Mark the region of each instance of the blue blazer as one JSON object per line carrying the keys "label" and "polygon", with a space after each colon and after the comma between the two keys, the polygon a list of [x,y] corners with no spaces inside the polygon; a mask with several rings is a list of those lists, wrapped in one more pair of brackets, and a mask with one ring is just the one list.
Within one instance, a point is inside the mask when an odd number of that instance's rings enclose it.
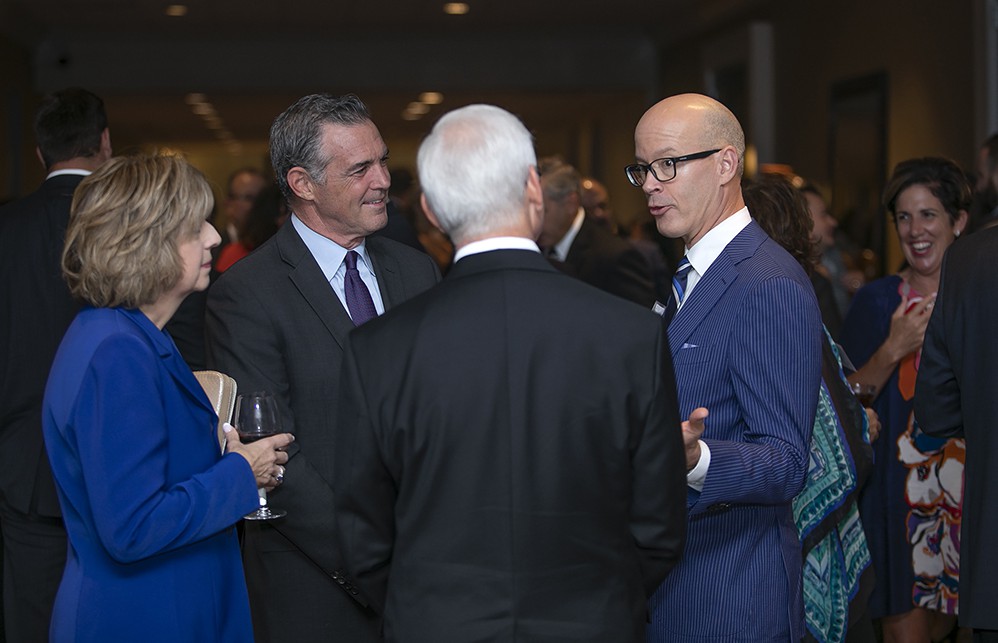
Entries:
{"label": "blue blazer", "polygon": [[55,603],[50,639],[55,642],[74,641],[252,641],[252,632],[246,588],[233,524],[257,505],[256,485],[251,469],[240,455],[220,455],[216,436],[217,416],[169,337],[137,310],[86,308],[76,317],[62,341],[49,376],[43,407],[44,436],[70,541],[67,564]]}
{"label": "blue blazer", "polygon": [[811,284],[798,263],[753,221],[730,242],[700,280],[670,324],[668,332],[677,381],[681,418],[701,405],[710,410],[703,439],[711,451],[711,460],[702,493],[688,488],[689,525],[683,558],[652,598],[647,641],[799,641],[803,635],[802,572],[801,548],[790,505],[805,481],[821,371],[822,329],[819,310]]}

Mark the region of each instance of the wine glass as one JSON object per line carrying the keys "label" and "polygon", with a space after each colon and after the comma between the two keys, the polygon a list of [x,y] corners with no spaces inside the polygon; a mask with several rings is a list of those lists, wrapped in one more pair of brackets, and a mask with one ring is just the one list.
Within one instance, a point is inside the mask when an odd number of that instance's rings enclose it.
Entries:
{"label": "wine glass", "polygon": [[876,395],[877,389],[874,385],[855,382],[850,384],[850,388],[863,407],[872,407]]}
{"label": "wine glass", "polygon": [[[276,402],[271,394],[264,392],[254,392],[239,395],[237,399],[235,419],[237,423],[236,429],[243,444],[248,444],[260,439],[281,433],[280,420]],[[260,506],[255,512],[245,515],[244,520],[270,520],[280,518],[287,514],[282,510],[273,510],[268,506],[266,489],[258,488]]]}

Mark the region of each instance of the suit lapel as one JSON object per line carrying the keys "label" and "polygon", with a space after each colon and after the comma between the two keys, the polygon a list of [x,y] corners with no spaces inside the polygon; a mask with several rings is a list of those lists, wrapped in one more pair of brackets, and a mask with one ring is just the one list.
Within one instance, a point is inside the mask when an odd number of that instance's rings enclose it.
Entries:
{"label": "suit lapel", "polygon": [[690,294],[688,299],[669,325],[668,334],[673,353],[687,341],[739,276],[738,264],[745,259],[752,256],[767,236],[753,220],[729,243],[711,265]]}
{"label": "suit lapel", "polygon": [[354,324],[340,302],[315,259],[292,225],[283,225],[278,232],[276,241],[281,258],[288,267],[290,280],[341,348],[345,342],[347,334],[354,328]]}
{"label": "suit lapel", "polygon": [[383,240],[377,237],[368,237],[366,246],[378,284],[384,306],[386,311],[407,299],[403,277],[397,259],[386,250]]}
{"label": "suit lapel", "polygon": [[189,366],[183,360],[167,334],[159,329],[139,310],[121,309],[123,313],[131,319],[138,329],[152,344],[156,349],[167,371],[177,384],[195,401],[206,410],[214,413],[214,408],[208,399],[203,389],[194,376]]}
{"label": "suit lapel", "polygon": [[581,272],[585,269],[585,265],[588,261],[592,254],[590,250],[593,244],[593,224],[588,218],[584,218],[581,226],[577,234],[570,247],[564,263],[573,267],[576,272]]}

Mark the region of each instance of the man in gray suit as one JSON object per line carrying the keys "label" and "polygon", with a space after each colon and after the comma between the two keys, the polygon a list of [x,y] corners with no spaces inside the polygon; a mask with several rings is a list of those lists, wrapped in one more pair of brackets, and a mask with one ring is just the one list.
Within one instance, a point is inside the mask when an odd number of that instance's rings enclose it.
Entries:
{"label": "man in gray suit", "polygon": [[433,286],[439,279],[439,272],[428,255],[388,239],[368,236],[385,225],[389,176],[387,166],[388,150],[362,102],[356,96],[304,96],[276,119],[271,130],[271,157],[277,180],[293,214],[279,232],[250,256],[228,269],[210,289],[206,322],[209,366],[234,376],[241,391],[268,391],[278,398],[284,430],[296,434],[282,486],[270,495],[271,505],[287,511],[287,517],[271,523],[246,523],[244,559],[257,640],[270,642],[337,641],[363,642],[379,640],[377,618],[360,599],[351,581],[341,570],[342,560],[334,538],[332,467],[342,350],[348,332],[359,323]]}

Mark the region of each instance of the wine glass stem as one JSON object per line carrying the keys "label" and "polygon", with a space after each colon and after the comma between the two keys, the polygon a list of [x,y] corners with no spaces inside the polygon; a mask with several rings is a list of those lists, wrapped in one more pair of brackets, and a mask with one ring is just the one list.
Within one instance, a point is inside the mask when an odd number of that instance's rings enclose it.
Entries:
{"label": "wine glass stem", "polygon": [[267,498],[267,493],[266,489],[262,488],[258,488],[259,502],[261,508],[267,508],[268,503]]}

